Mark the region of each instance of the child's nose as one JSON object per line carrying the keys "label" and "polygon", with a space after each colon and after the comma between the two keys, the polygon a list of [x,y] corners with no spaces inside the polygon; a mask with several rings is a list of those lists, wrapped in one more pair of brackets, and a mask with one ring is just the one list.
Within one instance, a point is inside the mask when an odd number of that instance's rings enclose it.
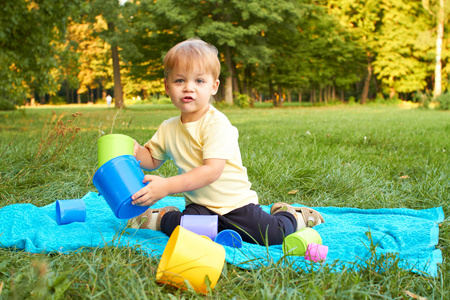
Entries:
{"label": "child's nose", "polygon": [[187,91],[192,91],[194,86],[194,83],[190,81],[186,81],[185,83],[184,90]]}

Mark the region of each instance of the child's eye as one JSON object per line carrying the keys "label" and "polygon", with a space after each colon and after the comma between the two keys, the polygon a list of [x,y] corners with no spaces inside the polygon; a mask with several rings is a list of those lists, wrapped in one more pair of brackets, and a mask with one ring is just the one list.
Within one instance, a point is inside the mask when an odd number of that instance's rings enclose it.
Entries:
{"label": "child's eye", "polygon": [[181,83],[185,81],[182,79],[175,79],[174,82],[177,83]]}
{"label": "child's eye", "polygon": [[206,82],[202,79],[197,79],[197,81],[196,79],[197,83],[202,83]]}

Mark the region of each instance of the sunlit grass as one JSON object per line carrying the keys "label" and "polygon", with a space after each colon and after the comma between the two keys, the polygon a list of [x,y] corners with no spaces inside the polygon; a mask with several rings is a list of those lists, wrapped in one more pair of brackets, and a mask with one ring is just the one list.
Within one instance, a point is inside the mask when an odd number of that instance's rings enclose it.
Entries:
{"label": "sunlit grass", "polygon": [[[283,201],[314,206],[330,206],[368,208],[387,208],[404,207],[418,209],[443,206],[445,215],[450,214],[449,193],[449,114],[445,112],[381,107],[338,106],[319,108],[290,108],[222,109],[239,131],[242,157],[255,191],[259,194],[261,204]],[[96,189],[92,184],[92,177],[96,170],[96,141],[102,134],[111,132],[126,134],[143,143],[149,139],[163,120],[176,115],[177,111],[170,106],[135,105],[120,111],[100,107],[52,108],[29,109],[12,112],[0,112],[0,207],[15,203],[30,203],[41,206],[63,199],[79,198]],[[156,284],[155,277],[158,260],[139,253],[138,249],[121,249],[107,247],[63,255],[35,255],[4,249],[0,249],[0,281],[3,285],[0,297],[22,299],[34,294],[36,298],[62,294],[61,299],[98,298],[103,299],[136,299],[199,298],[193,291],[181,291]],[[450,223],[448,218],[441,225],[439,248],[443,250],[444,260],[437,278],[430,278],[411,273],[398,267],[394,258],[388,267],[380,272],[374,266],[385,264],[374,257],[368,267],[358,272],[347,270],[335,274],[327,268],[319,272],[307,272],[279,266],[275,264],[253,271],[243,270],[227,264],[210,298],[264,299],[281,298],[303,299],[328,298],[388,298],[409,298],[407,292],[431,299],[446,299],[450,297],[449,263]],[[35,159],[41,142],[44,123],[52,116],[52,109],[66,121],[76,111],[82,112],[77,125],[81,130],[73,141],[54,160],[50,151]],[[178,169],[169,161],[156,173],[165,176],[175,175]]]}

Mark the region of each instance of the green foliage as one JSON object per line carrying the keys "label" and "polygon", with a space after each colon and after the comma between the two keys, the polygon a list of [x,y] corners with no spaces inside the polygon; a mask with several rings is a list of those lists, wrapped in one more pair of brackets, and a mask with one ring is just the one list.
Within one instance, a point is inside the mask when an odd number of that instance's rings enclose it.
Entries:
{"label": "green foliage", "polygon": [[450,92],[447,92],[440,95],[441,96],[436,97],[435,101],[438,103],[438,107],[437,108],[441,110],[450,110]]}
{"label": "green foliage", "polygon": [[1,97],[0,98],[0,111],[16,110],[16,105],[14,105],[13,101],[12,101],[9,99],[5,99]]}
{"label": "green foliage", "polygon": [[160,98],[156,100],[156,104],[172,104],[171,100],[169,99],[171,98],[165,97],[160,97]]}
{"label": "green foliage", "polygon": [[52,96],[49,101],[49,104],[56,105],[66,104],[66,99],[62,97],[58,96]]}
{"label": "green foliage", "polygon": [[375,100],[377,102],[381,102],[385,100],[385,98],[383,94],[381,93],[377,93]]}
{"label": "green foliage", "polygon": [[41,95],[48,93],[56,93],[58,88],[55,78],[55,71],[58,65],[55,57],[58,52],[54,42],[62,39],[66,29],[66,20],[82,1],[49,0],[37,1],[18,0],[3,2],[0,23],[0,78],[2,82],[1,92],[7,92],[12,100],[17,100],[31,89]]}
{"label": "green foliage", "polygon": [[415,102],[419,103],[420,107],[426,109],[428,109],[430,104],[432,100],[432,95],[429,93],[428,92],[416,91],[416,93],[414,93],[413,100],[413,102]]}
{"label": "green foliage", "polygon": [[356,98],[354,96],[350,96],[348,100],[348,104],[350,105],[354,105],[358,103],[356,103]]}
{"label": "green foliage", "polygon": [[234,106],[230,103],[228,103],[224,101],[214,101],[213,104],[213,106],[220,110],[222,110],[233,107]]}
{"label": "green foliage", "polygon": [[[162,92],[162,59],[169,48],[186,38],[199,37],[217,46],[222,64],[221,82],[233,72],[233,92],[243,94],[257,93],[272,96],[276,93],[301,92],[333,86],[338,90],[360,89],[367,73],[367,69],[373,61],[373,79],[370,88],[407,93],[424,89],[432,82],[435,57],[435,41],[433,33],[436,21],[437,1],[377,0],[352,1],[346,0],[308,1],[284,0],[280,1],[260,0],[239,1],[235,0],[200,1],[166,0],[117,1],[109,0],[72,1],[50,0],[37,1],[20,0],[6,3],[2,8],[0,23],[0,94],[15,104],[34,95],[55,95],[62,83],[66,89],[84,93],[94,89],[120,88],[118,84],[113,85],[113,74],[120,77],[126,97],[141,95],[145,99],[151,94]],[[444,47],[442,54],[443,64],[443,77],[447,78],[449,53]],[[120,51],[120,64],[112,65],[111,48]],[[223,91],[219,91],[217,98],[222,101]]]}
{"label": "green foliage", "polygon": [[245,94],[241,94],[237,93],[239,94],[235,94],[234,100],[234,104],[238,106],[239,107],[243,108],[247,108],[250,106],[250,102],[251,100],[249,96]]}
{"label": "green foliage", "polygon": [[434,58],[427,53],[434,47],[434,42],[428,39],[426,44],[424,39],[420,39],[421,34],[428,34],[428,28],[432,27],[428,14],[420,1],[396,0],[384,1],[381,7],[384,12],[383,21],[377,39],[377,55],[373,64],[375,73],[384,85],[393,89],[398,92],[410,93],[420,89],[424,89],[427,84],[426,80],[429,73],[429,65],[433,63]]}

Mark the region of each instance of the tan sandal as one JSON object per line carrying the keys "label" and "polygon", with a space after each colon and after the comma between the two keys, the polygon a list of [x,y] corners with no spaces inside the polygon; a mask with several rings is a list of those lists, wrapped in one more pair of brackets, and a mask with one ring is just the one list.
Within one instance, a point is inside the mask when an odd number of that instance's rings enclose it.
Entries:
{"label": "tan sandal", "polygon": [[307,227],[313,227],[319,224],[324,223],[325,223],[325,221],[321,214],[315,210],[307,207],[295,207],[286,203],[281,202],[277,202],[272,205],[270,213],[273,215],[281,211],[286,211],[291,213],[297,216],[297,212],[301,214]]}
{"label": "tan sandal", "polygon": [[156,209],[149,209],[147,210],[142,214],[134,218],[128,220],[127,224],[130,228],[139,229],[152,229],[154,228],[150,228],[150,222],[154,213],[157,213],[157,218],[155,224],[156,228],[155,230],[159,231],[162,229],[160,228],[161,220],[162,216],[166,213],[170,211],[180,211],[177,207],[171,206],[167,206],[162,208]]}

